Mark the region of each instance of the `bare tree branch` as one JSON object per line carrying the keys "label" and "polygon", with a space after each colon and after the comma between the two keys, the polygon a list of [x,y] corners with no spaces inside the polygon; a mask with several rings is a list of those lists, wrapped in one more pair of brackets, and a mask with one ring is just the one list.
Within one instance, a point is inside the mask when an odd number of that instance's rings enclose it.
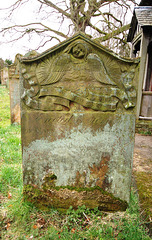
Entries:
{"label": "bare tree branch", "polygon": [[58,35],[64,38],[67,38],[67,35],[63,34],[63,33],[56,30],[52,29],[49,27],[39,22],[37,23],[31,23],[23,25],[13,25],[2,29],[0,32],[4,32],[10,29],[19,28],[24,28],[22,27],[26,28],[24,31],[27,33],[31,32],[32,31],[37,29],[33,28],[27,28],[26,27],[30,26],[39,25],[43,27],[44,28],[43,31],[48,31],[53,32]]}
{"label": "bare tree branch", "polygon": [[[132,6],[136,4],[136,0],[69,0],[35,0],[35,4],[37,1],[37,8],[34,7],[33,12],[37,12],[37,17],[36,15],[37,22],[32,21],[25,24],[20,24],[20,22],[16,22],[13,18],[18,12],[18,10],[22,9],[26,5],[31,4],[31,0],[12,0],[13,4],[8,7],[4,9],[0,8],[0,12],[5,11],[6,16],[7,26],[5,27],[0,26],[0,33],[2,36],[12,36],[11,41],[16,41],[23,37],[27,36],[31,37],[33,34],[37,34],[40,40],[39,44],[42,48],[48,41],[55,39],[59,42],[62,38],[67,39],[74,32],[79,31],[86,32],[90,31],[93,36],[101,42],[105,44],[112,49],[113,49],[120,44],[125,44],[125,35],[122,33],[129,29],[129,25],[126,25],[125,17],[132,4]],[[53,16],[58,25],[56,27],[52,20]],[[8,20],[9,19],[10,23],[8,26]],[[110,40],[112,37],[113,41]]]}
{"label": "bare tree branch", "polygon": [[67,12],[60,8],[56,5],[51,2],[52,1],[44,0],[38,0],[40,3],[45,4],[50,7],[56,10],[60,13],[61,13],[68,18],[72,20],[71,15],[67,13]]}
{"label": "bare tree branch", "polygon": [[102,29],[100,29],[93,25],[89,22],[89,26],[98,32],[98,33],[106,35],[106,32],[101,30]]}
{"label": "bare tree branch", "polygon": [[110,33],[105,36],[97,38],[95,39],[100,41],[103,42],[110,39],[115,36],[118,35],[123,32],[129,29],[130,25],[130,24],[123,26],[120,28]]}

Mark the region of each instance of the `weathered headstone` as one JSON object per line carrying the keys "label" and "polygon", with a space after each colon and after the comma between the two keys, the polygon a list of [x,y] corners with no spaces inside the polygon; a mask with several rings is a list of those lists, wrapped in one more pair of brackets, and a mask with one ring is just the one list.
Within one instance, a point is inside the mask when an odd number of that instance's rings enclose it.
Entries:
{"label": "weathered headstone", "polygon": [[103,210],[124,210],[129,202],[130,194],[133,152],[134,144],[136,94],[138,74],[138,62],[121,58],[84,35],[80,33],[36,57],[30,58],[23,58],[21,62],[21,95],[22,117],[21,121],[22,135],[24,192],[28,199],[35,202],[40,205],[52,206],[62,210],[67,208],[71,205],[75,208],[82,205],[91,208],[98,207]]}
{"label": "weathered headstone", "polygon": [[8,67],[4,67],[1,71],[1,85],[9,86],[8,85],[9,78],[8,75]]}
{"label": "weathered headstone", "polygon": [[18,58],[22,55],[18,54],[17,54],[15,58],[15,60],[13,64],[9,66],[9,84],[10,102],[10,108],[11,120],[11,124],[15,123],[19,123],[20,125],[20,96],[19,83],[20,85],[19,76],[19,62]]}

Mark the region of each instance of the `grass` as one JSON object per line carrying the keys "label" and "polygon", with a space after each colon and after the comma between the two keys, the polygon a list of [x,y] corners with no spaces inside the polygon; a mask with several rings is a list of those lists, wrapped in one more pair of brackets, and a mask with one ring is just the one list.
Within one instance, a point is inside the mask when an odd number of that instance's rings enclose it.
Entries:
{"label": "grass", "polygon": [[0,226],[0,239],[5,240],[11,239],[16,240],[28,240],[32,239],[41,240],[54,240],[59,239],[64,240],[68,240],[72,239],[77,240],[83,239],[92,240],[147,240],[151,239],[148,235],[148,231],[145,226],[140,217],[138,198],[136,194],[132,191],[130,204],[125,212],[108,213],[99,211],[98,209],[90,210],[84,206],[80,207],[75,211],[70,207],[66,214],[62,214],[53,208],[48,212],[40,210],[30,203],[23,200],[22,189],[23,189],[22,174],[21,152],[20,131],[20,125],[10,125],[10,120],[9,99],[8,90],[4,87],[0,86],[0,152]]}

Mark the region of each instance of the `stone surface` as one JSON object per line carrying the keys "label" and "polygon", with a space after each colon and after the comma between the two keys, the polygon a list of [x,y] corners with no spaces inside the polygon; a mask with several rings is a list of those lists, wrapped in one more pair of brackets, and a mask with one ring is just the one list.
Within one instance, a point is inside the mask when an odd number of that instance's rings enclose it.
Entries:
{"label": "stone surface", "polygon": [[124,210],[129,202],[131,181],[132,163],[134,143],[136,98],[137,81],[138,71],[138,63],[129,59],[122,59],[85,36],[81,34],[79,34],[71,38],[40,55],[32,57],[23,58],[21,62],[21,76],[22,135],[24,191],[27,197],[32,201],[61,209],[67,209],[71,204],[74,208],[84,204],[88,207],[92,208],[97,207],[104,210]]}

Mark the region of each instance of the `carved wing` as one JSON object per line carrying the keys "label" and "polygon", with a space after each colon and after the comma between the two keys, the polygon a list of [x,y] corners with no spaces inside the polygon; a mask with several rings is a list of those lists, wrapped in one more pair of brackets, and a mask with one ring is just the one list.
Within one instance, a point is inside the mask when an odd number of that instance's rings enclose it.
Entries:
{"label": "carved wing", "polygon": [[89,67],[95,79],[100,82],[106,84],[115,85],[116,87],[116,83],[111,80],[107,72],[103,62],[102,61],[96,54],[91,53],[91,54],[88,55],[87,59],[88,65],[89,63]]}
{"label": "carved wing", "polygon": [[67,53],[63,53],[65,54],[61,55],[54,60],[53,62],[49,62],[49,59],[47,63],[45,62],[42,63],[38,68],[36,72],[37,77],[40,84],[41,85],[45,85],[52,84],[59,81],[64,75],[64,74],[67,70],[69,66],[70,60],[71,60],[70,55],[67,54]]}

